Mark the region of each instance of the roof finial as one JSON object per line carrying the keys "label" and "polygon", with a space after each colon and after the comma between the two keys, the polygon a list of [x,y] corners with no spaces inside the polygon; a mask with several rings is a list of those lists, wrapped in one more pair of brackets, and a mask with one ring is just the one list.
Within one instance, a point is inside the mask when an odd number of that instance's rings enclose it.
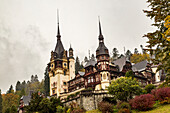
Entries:
{"label": "roof finial", "polygon": [[98,16],[99,22],[99,40],[103,40],[103,36],[102,33],[100,20],[100,16]]}
{"label": "roof finial", "polygon": [[100,16],[98,16],[99,22],[99,35],[102,35],[101,27],[100,20]]}
{"label": "roof finial", "polygon": [[61,35],[60,35],[59,22],[59,12],[57,8],[57,18],[58,30],[57,35],[57,39],[60,40]]}

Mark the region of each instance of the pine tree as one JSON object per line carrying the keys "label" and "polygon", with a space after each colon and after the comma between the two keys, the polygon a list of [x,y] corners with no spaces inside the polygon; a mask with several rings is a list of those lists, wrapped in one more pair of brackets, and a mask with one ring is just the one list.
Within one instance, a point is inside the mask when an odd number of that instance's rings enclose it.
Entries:
{"label": "pine tree", "polygon": [[17,81],[16,87],[16,91],[20,91],[22,89],[22,85],[21,85],[20,81]]}
{"label": "pine tree", "polygon": [[136,47],[134,50],[134,54],[138,54],[138,51]]}
{"label": "pine tree", "polygon": [[12,84],[7,92],[7,94],[11,93],[15,93],[14,92]]}
{"label": "pine tree", "polygon": [[119,54],[117,53],[119,53],[117,49],[118,48],[113,48],[112,55],[112,59],[115,60],[118,58]]}
{"label": "pine tree", "polygon": [[78,71],[80,71],[81,66],[80,68],[80,62],[78,56],[76,57],[75,68],[75,72],[77,75]]}
{"label": "pine tree", "polygon": [[0,113],[2,113],[2,108],[3,108],[2,104],[2,100],[1,89],[0,90]]}
{"label": "pine tree", "polygon": [[[166,75],[170,75],[170,53],[170,34],[165,34],[170,30],[170,26],[166,26],[166,22],[169,23],[168,18],[170,18],[170,13],[169,0],[147,0],[148,6],[151,8],[148,10],[144,10],[144,14],[145,13],[147,14],[145,15],[151,19],[154,19],[154,24],[151,24],[156,27],[157,27],[157,30],[153,32],[145,34],[144,37],[146,37],[149,39],[147,47],[150,48],[147,50],[151,53],[150,54],[155,56],[153,60],[152,58],[153,63],[159,65],[158,68],[158,70],[163,69],[165,70]],[[157,49],[152,49],[155,48]],[[168,23],[167,25],[169,25]]]}
{"label": "pine tree", "polygon": [[44,79],[44,85],[45,95],[48,96],[49,96],[50,88],[50,79],[49,81],[50,77],[49,79],[48,67],[46,67],[44,75],[46,75],[44,77],[45,81]]}
{"label": "pine tree", "polygon": [[88,62],[89,61],[87,57],[88,56],[85,56],[84,61],[84,62]]}

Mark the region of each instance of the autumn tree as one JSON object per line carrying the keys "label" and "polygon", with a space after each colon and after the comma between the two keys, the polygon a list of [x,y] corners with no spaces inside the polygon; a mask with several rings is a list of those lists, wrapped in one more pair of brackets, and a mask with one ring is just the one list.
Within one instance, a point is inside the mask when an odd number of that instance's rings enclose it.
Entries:
{"label": "autumn tree", "polygon": [[[144,37],[146,37],[150,40],[146,42],[148,43],[147,47],[150,49],[146,49],[151,53],[149,54],[156,56],[154,57],[156,58],[152,59],[153,63],[157,64],[158,65],[159,63],[158,70],[163,69],[164,69],[167,75],[170,75],[170,39],[170,33],[169,35],[170,29],[170,23],[169,25],[170,17],[170,13],[169,0],[147,0],[147,2],[149,5],[147,6],[151,8],[147,10],[144,10],[144,13],[146,13],[146,16],[155,21],[153,22],[155,23],[151,24],[157,28],[156,31],[145,34]],[[155,48],[157,49],[152,49]]]}
{"label": "autumn tree", "polygon": [[0,113],[2,113],[3,106],[2,105],[2,99],[1,88],[0,91]]}
{"label": "autumn tree", "polygon": [[2,96],[3,100],[3,104],[2,102],[3,106],[3,112],[5,112],[5,110],[12,107],[12,106],[16,106],[17,108],[18,104],[19,95],[13,94],[14,93],[9,93],[7,94],[6,94]]}
{"label": "autumn tree", "polygon": [[144,60],[150,61],[150,55],[146,53],[144,54],[138,53],[140,54],[132,54],[130,58],[130,60],[132,63],[136,63],[140,62]]}

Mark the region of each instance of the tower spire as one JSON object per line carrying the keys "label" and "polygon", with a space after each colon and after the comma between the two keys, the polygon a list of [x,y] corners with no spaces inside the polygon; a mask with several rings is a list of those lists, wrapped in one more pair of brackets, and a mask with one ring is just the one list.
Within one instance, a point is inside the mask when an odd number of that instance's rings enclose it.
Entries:
{"label": "tower spire", "polygon": [[99,21],[99,41],[103,41],[104,38],[103,37],[101,28],[100,17],[98,17]]}
{"label": "tower spire", "polygon": [[57,22],[58,26],[57,37],[56,35],[58,41],[59,40],[60,40],[61,35],[60,35],[59,22],[59,12],[57,8]]}

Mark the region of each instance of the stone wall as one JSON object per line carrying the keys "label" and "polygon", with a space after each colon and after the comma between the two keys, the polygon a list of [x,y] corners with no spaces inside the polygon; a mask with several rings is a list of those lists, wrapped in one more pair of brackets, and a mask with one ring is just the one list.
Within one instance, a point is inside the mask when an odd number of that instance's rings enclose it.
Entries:
{"label": "stone wall", "polygon": [[70,106],[71,103],[75,103],[79,106],[84,108],[86,110],[90,110],[97,109],[98,107],[98,103],[102,101],[104,97],[110,97],[110,95],[105,91],[90,91],[86,92],[81,92],[79,96],[70,100],[64,102],[62,103],[66,106]]}

